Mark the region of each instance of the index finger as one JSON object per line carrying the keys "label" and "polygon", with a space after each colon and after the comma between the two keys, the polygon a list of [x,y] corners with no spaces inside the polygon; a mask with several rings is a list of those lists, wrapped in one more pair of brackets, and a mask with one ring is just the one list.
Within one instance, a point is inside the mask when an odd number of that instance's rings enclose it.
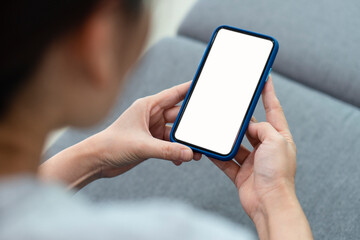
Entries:
{"label": "index finger", "polygon": [[269,123],[279,132],[283,131],[290,132],[289,129],[287,121],[282,108],[278,99],[275,93],[275,92],[271,75],[270,74],[268,80],[266,83],[262,93],[262,98],[266,114],[266,118]]}
{"label": "index finger", "polygon": [[155,104],[162,108],[166,109],[172,107],[184,99],[190,87],[192,81],[188,81],[188,82],[181,84],[165,90],[153,96],[155,100]]}
{"label": "index finger", "polygon": [[209,158],[214,164],[228,176],[231,181],[235,184],[236,178],[237,173],[239,172],[240,166],[232,160],[230,161],[220,161],[213,158]]}

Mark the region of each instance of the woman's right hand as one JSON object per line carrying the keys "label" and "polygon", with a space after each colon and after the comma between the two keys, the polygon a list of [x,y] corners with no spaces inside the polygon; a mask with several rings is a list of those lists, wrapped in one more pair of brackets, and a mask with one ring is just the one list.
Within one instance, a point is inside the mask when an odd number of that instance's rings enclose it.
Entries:
{"label": "woman's right hand", "polygon": [[249,125],[247,133],[247,138],[254,148],[251,152],[242,145],[235,158],[237,164],[233,161],[223,162],[213,159],[211,159],[234,183],[238,190],[241,203],[246,212],[254,222],[257,228],[260,239],[312,239],[310,227],[298,201],[295,192],[296,154],[296,147],[291,134],[283,111],[279,101],[276,97],[271,76],[269,78],[264,88],[262,95],[263,102],[266,113],[267,122],[263,122],[257,123],[254,117]]}

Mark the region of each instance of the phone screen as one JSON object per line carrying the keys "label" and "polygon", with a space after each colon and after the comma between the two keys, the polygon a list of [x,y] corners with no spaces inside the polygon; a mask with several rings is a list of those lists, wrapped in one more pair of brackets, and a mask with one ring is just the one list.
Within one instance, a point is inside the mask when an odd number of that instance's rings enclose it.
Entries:
{"label": "phone screen", "polygon": [[174,136],[177,141],[182,142],[222,155],[228,155],[232,150],[254,95],[257,88],[274,45],[273,41],[269,39],[251,35],[237,31],[221,28],[217,33],[209,49],[208,53],[199,69],[195,82],[181,116],[174,132]]}

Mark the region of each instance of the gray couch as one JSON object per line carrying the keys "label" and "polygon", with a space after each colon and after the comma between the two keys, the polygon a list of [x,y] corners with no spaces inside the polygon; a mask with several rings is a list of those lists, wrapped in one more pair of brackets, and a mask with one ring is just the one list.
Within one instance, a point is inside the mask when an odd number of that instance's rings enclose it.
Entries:
{"label": "gray couch", "polygon": [[[90,130],[69,129],[46,153],[44,159],[104,128],[114,120],[136,99],[162,90],[193,78],[212,31],[219,25],[226,24],[271,35],[279,40],[280,50],[272,73],[276,90],[290,125],[298,150],[298,164],[296,180],[297,195],[309,220],[316,239],[357,239],[360,235],[360,142],[360,46],[360,20],[358,13],[360,2],[356,0],[341,1],[269,0],[256,1],[244,0],[200,0],[193,8],[183,22],[176,37],[162,40],[147,52],[130,78],[126,88],[114,109],[105,122]],[[140,199],[156,197],[176,199],[225,217],[244,225],[255,231],[251,221],[241,208],[236,190],[224,174],[205,158],[198,162],[194,162],[177,167],[166,161],[151,159],[125,174],[113,179],[99,180],[79,191],[95,201],[114,201]],[[255,117],[260,120],[265,120],[262,104],[260,101],[255,112]]]}

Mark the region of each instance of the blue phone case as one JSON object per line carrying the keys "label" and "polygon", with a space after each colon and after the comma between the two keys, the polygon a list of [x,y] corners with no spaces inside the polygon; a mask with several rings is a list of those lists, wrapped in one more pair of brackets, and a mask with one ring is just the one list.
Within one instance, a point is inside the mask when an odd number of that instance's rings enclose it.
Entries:
{"label": "blue phone case", "polygon": [[265,84],[269,75],[271,71],[272,66],[278,51],[279,47],[277,40],[272,37],[257,33],[233,27],[224,25],[217,28],[214,32],[201,61],[193,81],[185,98],[175,122],[172,128],[170,135],[170,140],[173,142],[177,142],[174,136],[174,132],[181,116],[189,99],[191,90],[194,88],[195,84],[194,80],[198,78],[201,69],[205,62],[211,47],[216,36],[219,30],[223,28],[262,38],[268,39],[273,41],[274,45],[269,57],[268,61],[265,67],[259,83],[253,98],[253,101],[251,102],[244,120],[239,132],[232,150],[228,155],[224,155],[218,154],[183,143],[188,146],[195,151],[203,154],[209,157],[224,161],[232,160],[237,153],[253,113]]}

